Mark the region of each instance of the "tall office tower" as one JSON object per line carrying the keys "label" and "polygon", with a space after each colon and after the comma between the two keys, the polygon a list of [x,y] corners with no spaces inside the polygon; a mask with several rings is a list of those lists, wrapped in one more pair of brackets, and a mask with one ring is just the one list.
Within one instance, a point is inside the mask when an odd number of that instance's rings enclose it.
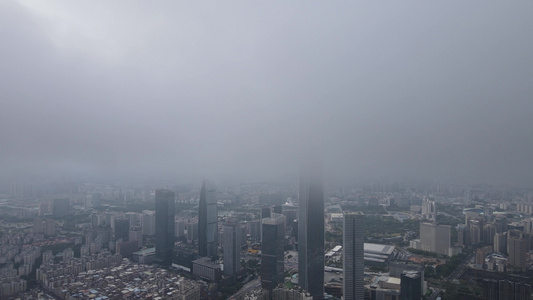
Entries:
{"label": "tall office tower", "polygon": [[198,235],[199,256],[204,257],[212,257],[217,254],[218,234],[217,204],[214,184],[204,179],[200,194],[198,225]]}
{"label": "tall office tower", "polygon": [[420,223],[420,250],[437,253],[450,256],[451,236],[451,227],[448,225],[439,225],[432,223]]}
{"label": "tall office tower", "polygon": [[360,212],[345,212],[343,222],[343,267],[344,273],[343,290],[344,300],[364,300],[364,226],[365,216]]}
{"label": "tall office tower", "polygon": [[144,212],[143,210],[142,223],[142,229],[143,235],[148,235],[150,236],[155,235],[155,212],[153,211],[145,210]]}
{"label": "tall office tower", "polygon": [[125,242],[129,240],[129,237],[130,223],[129,219],[123,218],[118,218],[114,220],[114,234],[115,240],[117,240],[121,239]]}
{"label": "tall office tower", "polygon": [[508,247],[507,247],[509,258],[508,263],[515,268],[524,271],[526,270],[526,243],[524,235],[521,231],[517,230],[509,230],[507,239],[508,243]]}
{"label": "tall office tower", "polygon": [[175,212],[175,195],[172,191],[161,189],[155,191],[155,226],[156,230],[155,234],[156,242],[156,251],[155,260],[164,265],[170,265],[173,259],[174,245],[174,230],[175,226],[174,222]]}
{"label": "tall office tower", "polygon": [[261,245],[262,254],[261,255],[261,284],[264,289],[273,290],[279,283],[283,283],[284,279],[284,243],[285,231],[284,233],[285,216],[275,213],[270,216],[262,219],[262,223],[263,241]]}
{"label": "tall office tower", "polygon": [[70,208],[69,198],[61,198],[57,199],[54,199],[52,204],[53,210],[53,215],[61,217],[66,216],[69,214]]}
{"label": "tall office tower", "polygon": [[240,252],[241,246],[242,228],[238,224],[234,223],[229,223],[224,225],[224,274],[231,276],[235,276],[241,267],[240,262]]}
{"label": "tall office tower", "polygon": [[427,198],[424,198],[422,204],[422,213],[425,218],[431,221],[435,222],[436,220],[436,204],[434,200],[431,200]]}
{"label": "tall office tower", "polygon": [[400,296],[400,300],[419,300],[422,296],[421,292],[422,288],[422,278],[420,273],[415,271],[404,271],[401,275],[401,281],[400,285],[401,287]]}
{"label": "tall office tower", "polygon": [[313,167],[303,170],[302,172],[299,190],[299,213],[298,238],[299,242],[298,247],[298,267],[299,285],[305,290],[315,299],[323,298],[324,290],[324,193],[321,168]]}

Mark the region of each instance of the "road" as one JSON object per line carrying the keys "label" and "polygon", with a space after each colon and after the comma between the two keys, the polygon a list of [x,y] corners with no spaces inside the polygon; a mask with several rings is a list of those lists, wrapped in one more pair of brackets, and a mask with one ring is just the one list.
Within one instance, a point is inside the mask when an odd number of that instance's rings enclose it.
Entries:
{"label": "road", "polygon": [[464,272],[470,260],[473,258],[474,254],[471,254],[445,279],[449,280],[453,280],[459,278]]}
{"label": "road", "polygon": [[260,278],[258,278],[251,281],[246,284],[233,295],[232,294],[231,299],[242,299],[248,292],[261,286],[261,283]]}
{"label": "road", "polygon": [[439,288],[435,288],[433,293],[429,296],[428,300],[435,300],[439,294],[441,290]]}

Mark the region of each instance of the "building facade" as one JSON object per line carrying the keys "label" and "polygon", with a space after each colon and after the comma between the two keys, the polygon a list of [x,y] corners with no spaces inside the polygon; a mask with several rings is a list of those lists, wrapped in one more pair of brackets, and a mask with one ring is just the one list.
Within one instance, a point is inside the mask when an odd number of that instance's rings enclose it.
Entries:
{"label": "building facade", "polygon": [[262,252],[261,257],[261,284],[264,289],[273,290],[279,283],[283,283],[284,277],[284,240],[285,234],[284,230],[285,220],[285,216],[275,213],[267,218],[262,218],[262,223],[263,241],[261,247]]}
{"label": "building facade", "polygon": [[324,293],[324,224],[324,191],[322,177],[322,171],[318,167],[305,169],[302,173],[299,190],[298,251],[298,267],[299,285],[312,296],[317,299],[322,298]]}
{"label": "building facade", "polygon": [[155,260],[160,263],[165,265],[169,265],[172,263],[174,248],[174,230],[175,226],[174,222],[175,208],[175,196],[174,192],[168,190],[158,189],[155,196],[156,205],[155,206],[155,224],[156,230],[155,234],[156,238],[156,251]]}
{"label": "building facade", "polygon": [[240,253],[241,245],[242,229],[239,225],[234,223],[224,225],[224,264],[224,274],[232,276],[235,276],[239,271],[241,267],[240,260]]}
{"label": "building facade", "polygon": [[359,212],[345,212],[343,220],[343,268],[344,272],[343,289],[344,300],[364,300],[364,228],[365,216]]}
{"label": "building facade", "polygon": [[218,234],[218,225],[217,206],[216,195],[214,185],[206,180],[204,180],[201,188],[199,205],[198,228],[198,252],[200,257],[212,257],[217,254]]}

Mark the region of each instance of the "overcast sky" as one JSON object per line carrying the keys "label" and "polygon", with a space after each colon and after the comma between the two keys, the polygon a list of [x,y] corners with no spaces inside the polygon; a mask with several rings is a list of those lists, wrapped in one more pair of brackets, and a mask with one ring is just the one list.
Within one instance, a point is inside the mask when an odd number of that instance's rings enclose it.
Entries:
{"label": "overcast sky", "polygon": [[229,177],[239,180],[285,179],[297,174],[301,156],[311,151],[322,152],[329,177],[345,181],[368,178],[453,180],[469,182],[512,183],[533,187],[533,2],[483,1],[220,1],[13,1],[0,1],[0,171],[4,177],[55,174],[115,177],[153,177],[185,179]]}

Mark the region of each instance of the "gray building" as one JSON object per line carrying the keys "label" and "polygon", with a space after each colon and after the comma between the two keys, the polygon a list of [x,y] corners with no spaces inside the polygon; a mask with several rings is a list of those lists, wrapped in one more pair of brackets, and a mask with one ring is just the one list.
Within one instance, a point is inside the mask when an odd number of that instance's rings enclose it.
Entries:
{"label": "gray building", "polygon": [[321,167],[314,166],[303,170],[301,176],[299,191],[298,248],[298,268],[299,284],[304,290],[308,291],[313,298],[322,298],[324,293],[324,193]]}
{"label": "gray building", "polygon": [[156,191],[155,200],[156,204],[155,207],[156,247],[155,260],[160,263],[165,265],[169,265],[172,263],[174,246],[174,235],[175,225],[174,221],[175,209],[175,196],[174,192],[167,190],[160,189]]}
{"label": "gray building", "polygon": [[284,277],[284,235],[285,216],[273,213],[270,217],[262,219],[262,223],[263,241],[261,247],[262,252],[261,257],[261,284],[264,289],[273,290],[279,283],[283,283]]}
{"label": "gray building", "polygon": [[241,245],[242,229],[239,225],[234,223],[224,225],[224,244],[223,242],[224,250],[224,274],[232,276],[235,276],[241,267],[240,262],[240,253]]}
{"label": "gray building", "polygon": [[218,228],[217,205],[214,185],[206,180],[204,180],[201,188],[199,205],[198,228],[198,245],[199,249],[198,252],[200,257],[212,257],[217,254],[218,234]]}
{"label": "gray building", "polygon": [[343,222],[343,268],[344,272],[343,289],[344,300],[364,300],[364,228],[365,216],[360,212],[345,212]]}

